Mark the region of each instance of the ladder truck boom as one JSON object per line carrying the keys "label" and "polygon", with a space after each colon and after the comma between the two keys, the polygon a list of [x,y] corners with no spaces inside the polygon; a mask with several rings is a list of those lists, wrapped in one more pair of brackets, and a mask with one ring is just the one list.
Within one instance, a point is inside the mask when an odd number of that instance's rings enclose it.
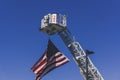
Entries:
{"label": "ladder truck boom", "polygon": [[[66,22],[66,18],[65,15],[57,14],[49,14],[45,16],[44,17],[41,21],[41,26],[40,31],[41,31],[48,34],[49,35],[55,35],[53,34],[58,33],[60,37],[61,37],[64,42],[66,46],[70,51],[73,56],[74,60],[80,69],[80,71],[84,79],[86,80],[86,74],[88,78],[88,80],[104,80],[102,76],[98,70],[94,65],[90,59],[91,58],[87,57],[87,62],[86,59],[86,54],[82,48],[79,42],[75,41],[74,38],[66,26],[67,26]],[[86,65],[86,61],[88,65],[87,66]],[[88,66],[87,70],[86,68]],[[87,71],[88,69],[88,73]]]}

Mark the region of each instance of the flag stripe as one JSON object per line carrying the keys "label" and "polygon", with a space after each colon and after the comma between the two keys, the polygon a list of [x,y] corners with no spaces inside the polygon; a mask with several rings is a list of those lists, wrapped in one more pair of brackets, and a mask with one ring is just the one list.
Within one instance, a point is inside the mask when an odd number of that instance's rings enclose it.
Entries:
{"label": "flag stripe", "polygon": [[[39,68],[39,72],[38,70],[37,74],[41,74],[41,71],[42,71],[51,65],[56,63],[60,61],[62,61],[60,60],[65,58],[66,57],[61,55],[61,57],[58,57],[60,55],[60,54],[56,56],[54,56],[59,58],[56,58],[56,61],[54,58],[51,62],[50,60],[50,63],[49,63],[45,66],[42,68],[41,67],[41,70]],[[46,68],[46,66],[47,66],[47,67]]]}
{"label": "flag stripe", "polygon": [[33,72],[36,74],[38,74],[38,72],[44,69],[44,68],[47,64],[47,62],[45,62],[45,63]]}
{"label": "flag stripe", "polygon": [[40,80],[40,77],[37,75],[35,80]]}
{"label": "flag stripe", "polygon": [[[47,61],[46,57],[38,66],[36,66],[33,70],[34,73],[38,73],[38,71],[42,72],[40,70],[45,68],[42,67],[46,66],[47,62]],[[52,56],[52,60],[54,60],[55,63],[55,58],[57,62],[59,59],[65,57],[63,56],[62,55],[59,51],[58,55],[57,53],[56,56]],[[50,62],[53,63],[52,61]],[[60,56],[61,56],[61,57],[60,58]],[[49,63],[48,62],[48,64],[49,64]]]}
{"label": "flag stripe", "polygon": [[62,60],[56,63],[56,66],[59,66],[66,62],[69,62],[69,59],[64,58],[64,60]]}
{"label": "flag stripe", "polygon": [[52,60],[61,56],[62,56],[61,52],[57,52],[55,55],[51,56],[52,57],[48,60],[52,61]]}
{"label": "flag stripe", "polygon": [[[48,67],[44,68],[45,72],[47,68],[48,71],[52,65],[53,66],[58,67],[64,63],[68,62],[69,60],[65,58],[65,55],[63,58],[59,59],[56,61],[54,60],[53,62],[46,66]],[[40,75],[44,74],[43,73],[42,74],[40,70],[37,74]]]}
{"label": "flag stripe", "polygon": [[[63,56],[62,56],[58,58],[57,59],[52,61],[50,64],[54,64],[64,60],[65,59],[67,59]],[[49,65],[48,66],[49,68]]]}
{"label": "flag stripe", "polygon": [[58,67],[70,61],[67,59],[65,59],[65,60],[61,62],[62,63],[56,66],[54,65],[49,66],[49,68],[48,68],[40,75],[38,76],[41,78],[48,73],[57,67]]}
{"label": "flag stripe", "polygon": [[[59,56],[55,56],[53,60],[50,62],[53,63],[63,58],[65,58],[65,56],[61,55],[62,56],[57,57]],[[48,62],[48,64],[49,64],[49,63]]]}
{"label": "flag stripe", "polygon": [[39,69],[42,68],[43,65],[47,64],[47,59],[45,58],[40,64],[33,69],[33,72],[37,70],[39,67]]}
{"label": "flag stripe", "polygon": [[35,63],[31,69],[33,70],[35,68],[46,58],[45,54],[46,56],[46,51],[45,51],[42,57]]}

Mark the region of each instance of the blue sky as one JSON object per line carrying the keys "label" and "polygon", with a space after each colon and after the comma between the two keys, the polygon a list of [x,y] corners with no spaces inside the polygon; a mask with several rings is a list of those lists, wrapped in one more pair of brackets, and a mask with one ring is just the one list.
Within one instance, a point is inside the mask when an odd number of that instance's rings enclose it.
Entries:
{"label": "blue sky", "polygon": [[[38,59],[43,53],[47,46],[47,44],[48,36],[38,31],[38,29],[40,26],[40,21],[43,17],[45,15],[49,13],[58,13],[65,14],[67,17],[67,23],[68,27],[78,42],[82,45],[83,49],[89,49],[94,51],[95,53],[94,55],[90,55],[90,57],[94,64],[99,70],[105,80],[119,80],[120,76],[120,42],[120,4],[119,6],[120,1],[118,0],[99,0],[101,1],[93,0],[68,0],[64,1],[58,0],[51,0],[53,1],[47,0],[0,0],[0,56],[0,80],[34,80],[35,76],[35,75],[30,69],[32,66]],[[54,43],[59,49],[62,52],[70,59],[70,62],[63,66],[57,69],[45,76],[42,80],[83,80],[83,78],[79,72],[79,70],[74,61],[72,56],[68,50],[65,46],[63,42],[58,35],[54,35],[50,37]]]}

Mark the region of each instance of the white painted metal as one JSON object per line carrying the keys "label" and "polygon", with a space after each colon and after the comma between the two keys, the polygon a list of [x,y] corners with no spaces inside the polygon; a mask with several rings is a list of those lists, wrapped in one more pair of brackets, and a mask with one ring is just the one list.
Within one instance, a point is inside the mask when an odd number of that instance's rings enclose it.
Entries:
{"label": "white painted metal", "polygon": [[66,27],[66,17],[60,14],[47,14],[49,15],[45,15],[43,19],[41,21],[41,26],[40,30],[43,32],[47,33],[47,34],[51,35],[62,30],[62,29]]}
{"label": "white painted metal", "polygon": [[[65,44],[72,54],[74,58],[74,60],[80,69],[80,71],[84,78],[86,80],[86,54],[82,48],[79,42],[75,41],[74,38],[70,32],[67,28],[66,25],[67,27],[66,22],[66,17],[64,15],[58,14],[49,14],[45,16],[44,17],[41,22],[41,29],[39,29],[43,32],[47,33],[48,35],[52,35],[56,33],[58,33],[64,42]],[[102,76],[98,70],[94,65],[88,56],[88,80],[104,80]],[[48,30],[50,31],[47,31]]]}

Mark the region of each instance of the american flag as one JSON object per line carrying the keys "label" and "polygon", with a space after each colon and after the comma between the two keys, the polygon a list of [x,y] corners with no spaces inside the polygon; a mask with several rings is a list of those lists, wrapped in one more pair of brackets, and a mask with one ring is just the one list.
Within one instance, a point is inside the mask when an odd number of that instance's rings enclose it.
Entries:
{"label": "american flag", "polygon": [[58,67],[70,61],[69,60],[67,57],[66,57],[60,52],[59,51],[56,47],[52,42],[51,40],[48,41],[48,45],[47,49],[39,60],[35,63],[31,69],[32,69],[32,70],[36,75],[36,80],[39,80],[45,75],[49,72]]}

